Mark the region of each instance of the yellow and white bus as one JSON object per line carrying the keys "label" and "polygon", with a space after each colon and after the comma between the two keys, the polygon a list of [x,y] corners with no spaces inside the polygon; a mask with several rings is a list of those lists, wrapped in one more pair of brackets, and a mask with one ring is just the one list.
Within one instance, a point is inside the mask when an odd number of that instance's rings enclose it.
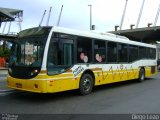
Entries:
{"label": "yellow and white bus", "polygon": [[18,36],[18,39],[14,41],[11,50],[11,54],[9,62],[8,76],[7,77],[8,87],[15,89],[33,92],[42,93],[52,93],[69,90],[78,89],[82,95],[89,94],[94,86],[111,83],[135,79],[142,81],[147,77],[157,74],[157,61],[156,46],[133,41],[130,40],[125,37],[115,35],[107,33],[98,33],[91,31],[82,31],[58,27],[37,27],[21,31]]}

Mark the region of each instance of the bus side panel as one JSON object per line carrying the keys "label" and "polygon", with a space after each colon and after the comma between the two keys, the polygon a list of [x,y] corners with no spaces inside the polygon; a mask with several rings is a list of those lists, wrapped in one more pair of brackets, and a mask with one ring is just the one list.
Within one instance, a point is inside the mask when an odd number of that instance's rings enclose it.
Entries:
{"label": "bus side panel", "polygon": [[55,80],[48,80],[47,83],[47,92],[51,93],[54,92],[58,92],[65,91],[69,90],[78,89],[78,88],[77,84],[79,80],[77,79],[69,79],[71,78],[67,79]]}
{"label": "bus side panel", "polygon": [[145,76],[148,77],[153,76],[157,74],[157,66],[152,66],[150,67],[145,67]]}
{"label": "bus side panel", "polygon": [[131,69],[127,70],[119,70],[105,71],[103,72],[103,76],[101,75],[102,76],[97,75],[100,73],[95,73],[96,82],[95,85],[99,85],[104,84],[117,82],[124,81],[128,80],[137,79],[139,75],[139,69]]}
{"label": "bus side panel", "polygon": [[76,89],[78,88],[78,85],[80,77],[76,77],[76,78],[74,77],[72,72],[65,72],[67,73],[57,74],[59,75],[48,76],[47,74],[46,79],[48,79],[47,82],[47,92],[51,93],[52,92],[57,92],[69,90]]}
{"label": "bus side panel", "polygon": [[145,67],[145,76],[147,77],[151,76],[151,67]]}

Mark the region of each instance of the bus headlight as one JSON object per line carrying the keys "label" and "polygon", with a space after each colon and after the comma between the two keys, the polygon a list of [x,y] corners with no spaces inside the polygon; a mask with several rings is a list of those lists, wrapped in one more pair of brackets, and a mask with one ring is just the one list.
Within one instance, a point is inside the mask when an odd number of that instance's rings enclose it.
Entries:
{"label": "bus headlight", "polygon": [[29,74],[32,76],[38,73],[38,70],[34,70]]}

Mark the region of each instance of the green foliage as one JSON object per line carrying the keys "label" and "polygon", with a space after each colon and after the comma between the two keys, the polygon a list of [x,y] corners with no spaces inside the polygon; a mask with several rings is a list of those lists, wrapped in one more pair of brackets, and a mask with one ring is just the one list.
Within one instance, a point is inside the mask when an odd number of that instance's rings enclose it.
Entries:
{"label": "green foliage", "polygon": [[4,56],[2,47],[0,45],[0,57],[3,57]]}
{"label": "green foliage", "polygon": [[6,47],[3,51],[3,47],[1,45],[0,47],[0,57],[9,57],[10,53],[10,49]]}

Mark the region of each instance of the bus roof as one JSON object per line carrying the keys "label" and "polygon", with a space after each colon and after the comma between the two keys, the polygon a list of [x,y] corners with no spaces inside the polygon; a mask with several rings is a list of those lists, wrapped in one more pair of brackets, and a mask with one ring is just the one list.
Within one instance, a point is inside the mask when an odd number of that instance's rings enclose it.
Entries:
{"label": "bus roof", "polygon": [[118,42],[122,43],[135,45],[149,47],[156,48],[156,46],[154,45],[144,43],[133,41],[128,39],[127,37],[113,34],[109,33],[105,33],[93,31],[86,31],[71,29],[67,28],[59,27],[54,26],[51,31],[56,32],[67,34],[80,36],[92,38],[105,40],[114,42]]}

